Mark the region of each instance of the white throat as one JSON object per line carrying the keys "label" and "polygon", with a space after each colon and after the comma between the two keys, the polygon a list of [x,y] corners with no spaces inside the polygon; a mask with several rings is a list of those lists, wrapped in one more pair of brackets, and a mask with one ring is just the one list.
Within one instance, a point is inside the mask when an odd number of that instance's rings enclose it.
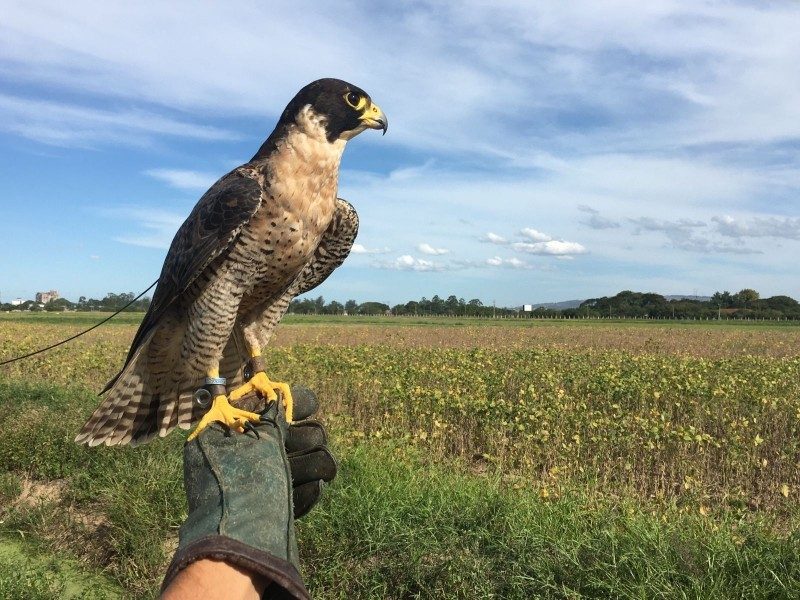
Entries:
{"label": "white throat", "polygon": [[273,187],[276,192],[288,199],[305,197],[312,202],[321,201],[332,204],[335,200],[338,183],[339,167],[346,140],[327,141],[325,126],[325,118],[315,114],[309,105],[303,108],[295,124],[290,125],[283,140],[279,142],[271,160],[274,176]]}

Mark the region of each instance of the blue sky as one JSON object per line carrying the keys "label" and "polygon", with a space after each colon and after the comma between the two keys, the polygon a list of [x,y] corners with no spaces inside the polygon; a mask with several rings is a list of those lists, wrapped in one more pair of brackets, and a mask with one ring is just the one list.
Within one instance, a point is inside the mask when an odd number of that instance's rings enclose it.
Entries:
{"label": "blue sky", "polygon": [[369,130],[349,143],[342,166],[339,193],[358,209],[362,227],[352,256],[317,292],[327,299],[397,302],[440,293],[509,305],[609,295],[624,289],[688,295],[753,287],[765,295],[787,294],[800,299],[800,29],[800,5],[793,2],[511,2],[162,2],[4,2],[0,22],[0,292],[3,302],[54,288],[69,298],[143,289],[156,278],[173,233],[212,181],[254,154],[290,98],[307,82],[327,75],[348,80],[367,90],[390,118],[390,130],[384,138]]}

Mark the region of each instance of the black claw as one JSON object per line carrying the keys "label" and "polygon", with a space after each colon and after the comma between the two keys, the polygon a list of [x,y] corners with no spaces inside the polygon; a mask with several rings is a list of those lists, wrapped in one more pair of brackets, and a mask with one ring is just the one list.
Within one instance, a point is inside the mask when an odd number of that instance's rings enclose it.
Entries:
{"label": "black claw", "polygon": [[257,439],[260,439],[260,435],[258,431],[253,425],[250,421],[245,421],[243,428],[245,433],[252,431],[255,435]]}

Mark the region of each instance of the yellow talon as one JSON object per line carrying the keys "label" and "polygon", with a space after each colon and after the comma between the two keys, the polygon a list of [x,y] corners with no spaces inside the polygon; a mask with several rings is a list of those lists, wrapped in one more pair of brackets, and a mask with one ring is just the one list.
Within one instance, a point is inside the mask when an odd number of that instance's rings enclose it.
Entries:
{"label": "yellow talon", "polygon": [[225,395],[219,395],[214,398],[212,406],[209,410],[202,418],[195,429],[188,437],[188,441],[192,440],[210,424],[215,421],[221,422],[228,427],[240,433],[244,432],[244,426],[247,421],[255,422],[259,422],[260,418],[258,414],[235,408],[230,405]]}
{"label": "yellow talon", "polygon": [[269,401],[277,400],[277,395],[276,390],[280,391],[282,396],[286,421],[291,423],[293,416],[293,399],[291,394],[290,387],[287,383],[271,381],[262,370],[253,376],[250,380],[229,394],[230,401],[235,401],[252,392],[257,391]]}

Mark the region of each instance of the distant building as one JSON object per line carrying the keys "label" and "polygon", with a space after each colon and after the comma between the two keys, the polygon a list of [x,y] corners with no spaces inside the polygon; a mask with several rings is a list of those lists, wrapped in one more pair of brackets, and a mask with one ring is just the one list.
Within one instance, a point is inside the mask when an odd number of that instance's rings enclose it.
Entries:
{"label": "distant building", "polygon": [[18,298],[11,300],[10,304],[13,306],[18,306],[24,303],[26,301],[21,298]]}
{"label": "distant building", "polygon": [[51,290],[47,292],[37,292],[35,298],[36,302],[43,304],[50,302],[59,298],[61,296],[57,290]]}
{"label": "distant building", "polygon": [[532,312],[533,310],[533,305],[529,304],[525,304],[524,306],[523,304],[523,311],[526,312]]}

